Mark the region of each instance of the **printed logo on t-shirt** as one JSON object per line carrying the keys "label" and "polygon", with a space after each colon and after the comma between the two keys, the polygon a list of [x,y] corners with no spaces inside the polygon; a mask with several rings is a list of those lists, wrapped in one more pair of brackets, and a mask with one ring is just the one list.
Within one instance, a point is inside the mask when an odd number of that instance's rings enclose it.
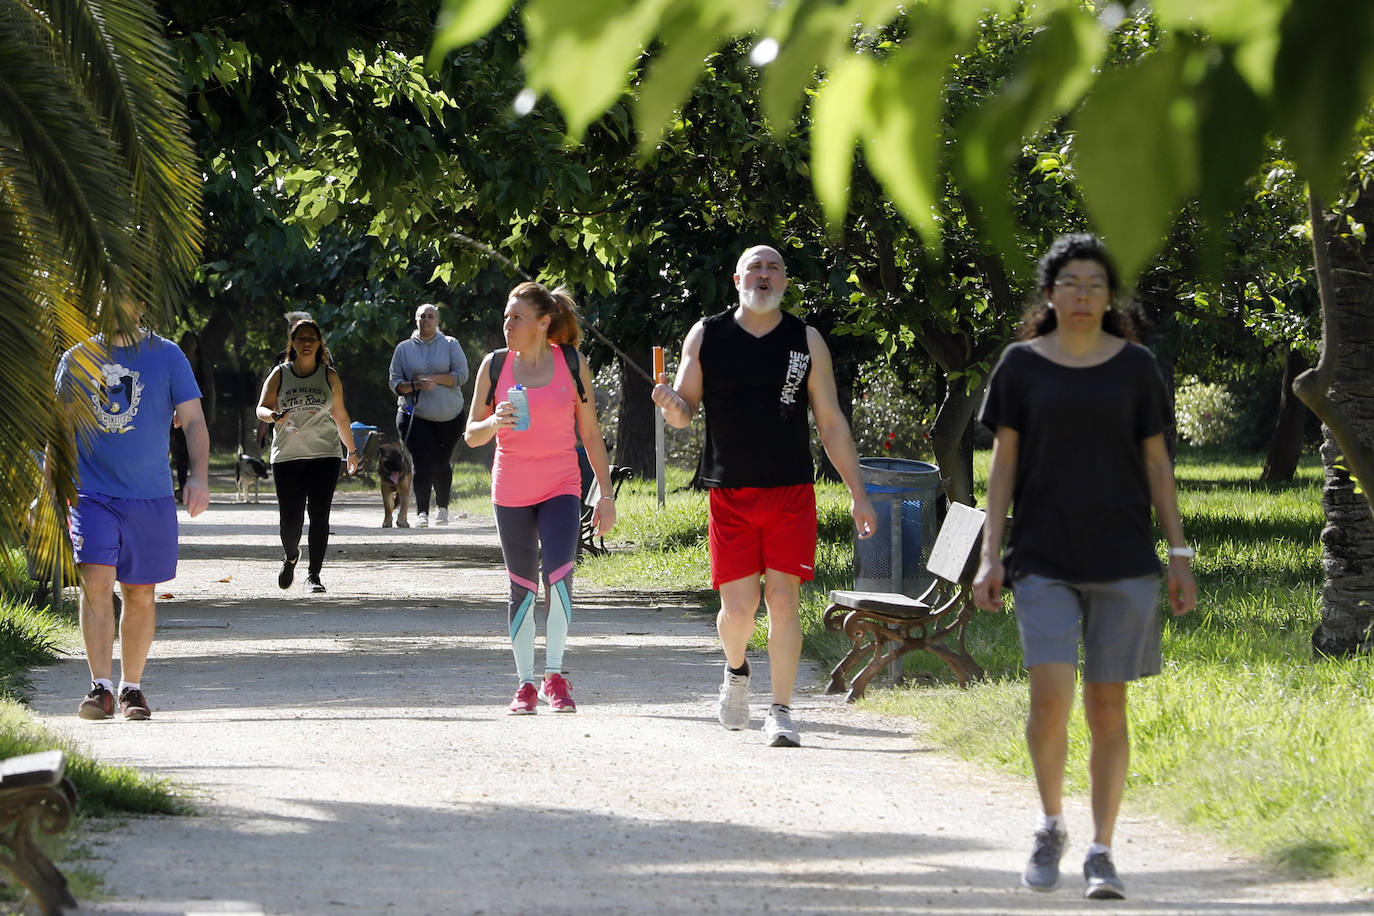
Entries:
{"label": "printed logo on t-shirt", "polygon": [[798,394],[803,383],[810,360],[809,352],[789,351],[787,371],[780,395],[780,414],[785,417],[791,414],[797,402]]}
{"label": "printed logo on t-shirt", "polygon": [[103,363],[100,367],[102,385],[90,395],[95,409],[97,421],[103,431],[121,434],[134,430],[133,419],[137,414],[144,386],[138,371],[129,369],[118,363]]}

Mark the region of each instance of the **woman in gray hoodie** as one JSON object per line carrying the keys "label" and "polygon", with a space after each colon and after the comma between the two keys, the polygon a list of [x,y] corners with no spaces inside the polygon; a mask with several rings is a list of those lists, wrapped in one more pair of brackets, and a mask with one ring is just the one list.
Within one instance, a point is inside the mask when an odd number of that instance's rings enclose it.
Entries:
{"label": "woman in gray hoodie", "polygon": [[415,313],[416,331],[396,346],[389,369],[389,386],[398,395],[397,432],[411,454],[414,465],[413,490],[416,503],[418,528],[428,527],[431,487],[437,504],[436,525],[447,525],[452,474],[451,457],[464,428],[464,399],[460,388],[470,375],[466,358],[458,340],[440,333],[438,305],[427,303],[419,306]]}

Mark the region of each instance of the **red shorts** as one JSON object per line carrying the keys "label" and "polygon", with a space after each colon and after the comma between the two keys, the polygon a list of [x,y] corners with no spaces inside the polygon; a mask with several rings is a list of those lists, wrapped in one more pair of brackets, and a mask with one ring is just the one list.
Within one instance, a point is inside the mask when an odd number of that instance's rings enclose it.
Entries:
{"label": "red shorts", "polygon": [[803,581],[813,580],[817,537],[817,514],[814,488],[810,483],[777,487],[712,488],[709,492],[708,538],[711,563],[712,587],[771,569],[797,576]]}

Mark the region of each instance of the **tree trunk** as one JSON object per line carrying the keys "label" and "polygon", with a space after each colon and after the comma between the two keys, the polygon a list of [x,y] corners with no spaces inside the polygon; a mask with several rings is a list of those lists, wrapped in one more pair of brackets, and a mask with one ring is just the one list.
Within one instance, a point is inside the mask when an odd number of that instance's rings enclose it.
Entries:
{"label": "tree trunk", "polygon": [[1304,432],[1308,411],[1305,406],[1292,392],[1292,385],[1297,376],[1308,368],[1308,361],[1300,351],[1290,347],[1285,357],[1278,418],[1270,442],[1268,453],[1261,476],[1261,483],[1283,483],[1292,481],[1301,456]]}
{"label": "tree trunk", "polygon": [[930,432],[932,447],[942,477],[948,482],[945,495],[952,501],[973,505],[972,437],[968,433],[975,414],[982,401],[986,380],[969,393],[961,378],[958,383],[947,386],[944,398]]}
{"label": "tree trunk", "polygon": [[[654,414],[657,409],[652,402],[652,386],[621,360],[620,369],[622,397],[620,402],[613,462],[619,465],[632,467],[639,479],[655,479],[655,427]],[[647,358],[642,361],[648,365]]]}
{"label": "tree trunk", "polygon": [[[1322,534],[1324,580],[1322,619],[1312,636],[1314,649],[1326,655],[1345,655],[1372,650],[1374,640],[1374,516],[1370,510],[1372,475],[1362,475],[1364,493],[1357,493],[1350,472],[1368,466],[1350,455],[1351,450],[1367,453],[1374,438],[1374,280],[1368,268],[1374,257],[1374,244],[1337,237],[1328,242],[1329,265],[1319,264],[1319,276],[1327,268],[1323,290],[1323,350],[1316,369],[1303,374],[1294,389],[1326,422],[1322,452],[1325,480],[1323,506],[1327,522]],[[1352,207],[1350,218],[1374,224],[1374,200],[1363,197]],[[1314,236],[1320,238],[1316,224],[1324,216],[1314,204]],[[1315,395],[1313,381],[1325,383]]]}

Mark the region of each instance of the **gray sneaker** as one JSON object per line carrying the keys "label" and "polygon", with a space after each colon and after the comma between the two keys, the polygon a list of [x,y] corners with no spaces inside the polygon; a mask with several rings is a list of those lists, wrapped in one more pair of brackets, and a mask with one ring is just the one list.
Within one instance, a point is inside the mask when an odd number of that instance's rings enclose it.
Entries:
{"label": "gray sneaker", "polygon": [[1066,848],[1068,835],[1066,830],[1039,829],[1035,832],[1033,850],[1022,875],[1022,884],[1031,889],[1041,891],[1051,891],[1059,884],[1059,864]]}
{"label": "gray sneaker", "polygon": [[801,747],[799,734],[790,717],[790,708],[779,704],[773,704],[770,708],[765,722],[764,729],[767,745],[774,747]]}
{"label": "gray sneaker", "polygon": [[1089,899],[1125,899],[1126,895],[1124,884],[1118,876],[1109,853],[1099,852],[1088,857],[1085,861],[1083,870],[1086,881],[1084,896]]}
{"label": "gray sneaker", "polygon": [[449,524],[449,510],[445,507],[439,507],[437,510],[435,524],[438,526],[445,526]]}
{"label": "gray sneaker", "polygon": [[732,673],[727,665],[724,670],[724,676],[718,699],[718,719],[725,728],[731,730],[743,730],[748,728],[750,716],[749,701],[749,675],[737,675]]}
{"label": "gray sneaker", "polygon": [[417,514],[416,519],[416,527],[421,528],[426,528],[429,526],[428,515],[427,513],[422,512]]}

